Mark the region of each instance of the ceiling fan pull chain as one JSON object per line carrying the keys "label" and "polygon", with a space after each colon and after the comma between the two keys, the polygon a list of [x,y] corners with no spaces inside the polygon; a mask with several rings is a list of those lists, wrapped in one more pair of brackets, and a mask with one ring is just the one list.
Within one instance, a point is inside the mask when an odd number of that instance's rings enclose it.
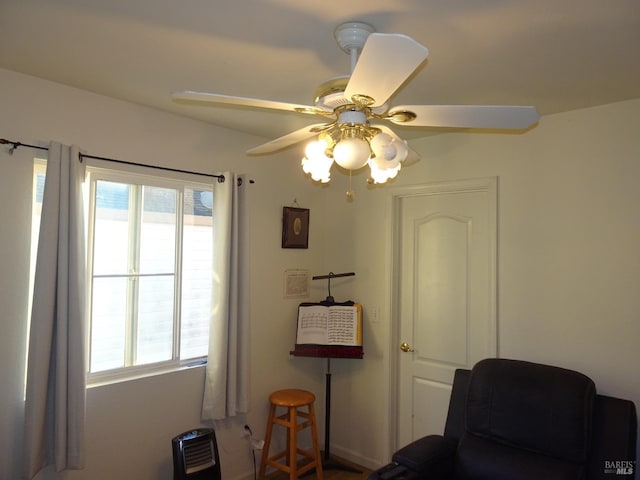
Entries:
{"label": "ceiling fan pull chain", "polygon": [[348,202],[352,202],[354,199],[354,193],[352,189],[352,172],[353,171],[349,170],[349,184],[348,189],[346,193],[346,197]]}

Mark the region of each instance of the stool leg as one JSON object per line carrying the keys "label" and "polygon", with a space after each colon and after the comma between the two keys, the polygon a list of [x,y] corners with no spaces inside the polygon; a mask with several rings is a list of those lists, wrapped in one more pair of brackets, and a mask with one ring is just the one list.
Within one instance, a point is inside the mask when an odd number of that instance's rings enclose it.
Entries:
{"label": "stool leg", "polygon": [[265,439],[262,452],[261,460],[258,478],[261,480],[264,480],[266,469],[266,462],[268,458],[271,438],[274,422],[276,406],[271,404],[266,428]]}
{"label": "stool leg", "polygon": [[309,406],[309,419],[311,428],[312,442],[313,447],[315,456],[316,466],[316,472],[317,480],[323,480],[323,476],[322,461],[319,446],[315,412],[314,403],[310,403]]}
{"label": "stool leg", "polygon": [[290,470],[290,480],[297,480],[298,476],[297,471],[297,407],[289,407],[289,439],[288,446],[289,450],[288,459],[288,463]]}

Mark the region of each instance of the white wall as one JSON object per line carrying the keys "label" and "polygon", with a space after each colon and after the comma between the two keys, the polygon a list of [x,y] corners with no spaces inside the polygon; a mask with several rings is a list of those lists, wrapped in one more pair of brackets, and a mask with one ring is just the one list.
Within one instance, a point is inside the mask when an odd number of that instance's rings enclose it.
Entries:
{"label": "white wall", "polygon": [[[397,354],[398,346],[389,343],[398,320],[390,317],[389,212],[390,190],[396,186],[491,176],[499,176],[499,355],[577,369],[593,378],[600,392],[633,400],[640,406],[640,347],[640,185],[640,100],[636,100],[541,118],[539,126],[524,135],[508,135],[460,133],[434,136],[410,142],[423,158],[418,164],[404,168],[393,186],[367,191],[360,178],[356,202],[347,207],[339,196],[327,198],[327,211],[340,212],[337,222],[328,224],[327,251],[332,253],[337,268],[349,268],[358,272],[352,295],[369,309],[378,307],[378,323],[365,322],[365,358],[362,362],[342,361],[336,365],[333,376],[336,386],[333,440],[335,453],[355,453],[364,464],[382,464],[389,460],[388,431],[394,375],[388,368],[391,356]],[[345,230],[351,242],[343,241]]]}
{"label": "white wall", "polygon": [[[224,478],[253,478],[253,465],[248,442],[241,440],[242,426],[247,422],[259,438],[264,434],[269,391],[286,386],[308,388],[323,398],[322,366],[314,359],[292,359],[289,354],[295,339],[295,317],[298,300],[283,299],[283,273],[285,269],[304,268],[315,274],[323,271],[322,189],[312,187],[298,168],[292,168],[290,160],[278,157],[246,158],[243,151],[265,140],[66,87],[0,69],[0,138],[45,146],[50,139],[79,146],[90,154],[209,173],[230,170],[247,173],[252,179],[250,208],[253,233],[251,242],[252,380],[252,412],[246,417],[217,426]],[[91,479],[96,480],[117,478],[172,479],[171,437],[198,425],[204,369],[196,369],[114,385],[89,388],[87,395],[88,458],[86,470],[57,476],[47,473],[43,478]],[[38,152],[21,147],[11,156],[4,144],[0,149],[0,287],[0,353],[0,480],[19,479],[23,413],[23,389],[28,279],[32,158]],[[311,209],[310,249],[306,250],[280,249],[282,206],[292,205],[294,197],[300,206]]]}
{"label": "white wall", "polygon": [[[410,142],[424,159],[402,171],[394,185],[371,189],[364,187],[364,175],[355,175],[356,201],[346,203],[347,177],[335,171],[329,188],[311,185],[300,173],[294,153],[251,159],[240,153],[263,140],[6,71],[0,70],[0,137],[38,144],[50,139],[77,144],[92,154],[208,172],[230,169],[248,173],[257,181],[251,188],[252,242],[252,410],[247,418],[217,426],[225,479],[250,478],[253,468],[247,446],[239,439],[242,424],[249,423],[258,437],[263,434],[269,391],[291,384],[316,391],[321,425],[325,362],[320,359],[290,358],[297,301],[282,299],[282,272],[289,268],[307,268],[313,273],[356,271],[356,276],[331,282],[335,299],[354,299],[365,305],[364,360],[333,360],[332,451],[372,467],[388,462],[390,455],[394,373],[388,365],[398,349],[389,340],[397,322],[390,315],[390,190],[396,186],[487,176],[499,176],[499,355],[549,363],[579,370],[593,377],[601,392],[632,399],[640,406],[640,378],[635,370],[640,363],[637,342],[640,337],[640,222],[637,207],[640,203],[640,141],[636,137],[640,116],[640,100],[544,117],[538,127],[524,135],[468,134],[462,133],[433,136]],[[46,477],[95,480],[116,478],[171,479],[170,437],[199,423],[202,370],[196,369],[122,384],[93,388],[88,391],[88,465],[86,471]],[[24,354],[32,150],[19,149],[9,157],[6,147],[0,149],[1,260],[0,383],[0,480],[18,478],[21,433]],[[294,200],[311,210],[310,250],[280,249],[280,209]],[[312,300],[326,296],[326,282],[312,282]],[[375,323],[369,315],[374,308],[379,311]],[[141,445],[141,457],[131,451]]]}

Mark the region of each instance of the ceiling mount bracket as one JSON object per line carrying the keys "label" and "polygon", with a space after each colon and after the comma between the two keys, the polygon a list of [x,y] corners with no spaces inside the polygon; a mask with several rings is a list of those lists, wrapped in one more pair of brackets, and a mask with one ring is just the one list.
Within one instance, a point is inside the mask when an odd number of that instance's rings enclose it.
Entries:
{"label": "ceiling mount bracket", "polygon": [[369,35],[375,32],[375,27],[363,22],[352,21],[339,24],[334,31],[334,36],[338,44],[343,51],[350,55],[355,48],[359,53],[362,49]]}

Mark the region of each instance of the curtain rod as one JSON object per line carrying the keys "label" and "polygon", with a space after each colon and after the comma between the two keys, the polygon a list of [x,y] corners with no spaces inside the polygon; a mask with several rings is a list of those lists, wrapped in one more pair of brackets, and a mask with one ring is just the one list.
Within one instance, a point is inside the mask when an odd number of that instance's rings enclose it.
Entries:
{"label": "curtain rod", "polygon": [[[208,174],[173,168],[139,163],[111,158],[79,153],[79,161],[83,161],[84,158],[88,158],[107,161],[117,163],[144,167],[180,173],[192,174],[205,176],[213,178],[217,178],[219,183],[223,183],[225,179],[224,175],[218,174]],[[0,139],[0,144],[7,144],[12,145],[8,153],[12,155],[15,150],[19,147],[25,147],[42,150],[48,150],[48,147],[33,145],[5,139]],[[254,181],[250,179],[249,183],[254,183]]]}

